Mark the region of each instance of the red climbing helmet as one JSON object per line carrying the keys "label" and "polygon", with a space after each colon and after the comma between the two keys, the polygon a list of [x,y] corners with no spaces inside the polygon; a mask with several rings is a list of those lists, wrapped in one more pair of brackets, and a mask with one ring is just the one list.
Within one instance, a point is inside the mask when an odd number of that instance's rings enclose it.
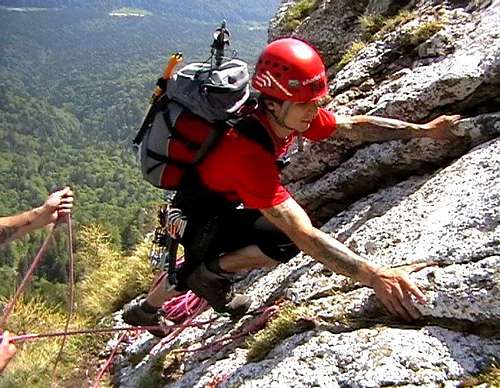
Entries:
{"label": "red climbing helmet", "polygon": [[284,38],[272,42],[265,47],[258,60],[252,82],[252,86],[258,91],[265,95],[281,100],[286,100],[296,102],[305,102],[316,101],[328,94],[328,88],[325,67],[321,58],[317,51],[306,42],[293,38]]}

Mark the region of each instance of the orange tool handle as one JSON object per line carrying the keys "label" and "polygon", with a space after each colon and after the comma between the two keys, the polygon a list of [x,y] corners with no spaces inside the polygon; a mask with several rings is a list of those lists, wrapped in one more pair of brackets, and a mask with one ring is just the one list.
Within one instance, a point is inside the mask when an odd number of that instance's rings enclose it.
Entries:
{"label": "orange tool handle", "polygon": [[[172,76],[176,66],[180,63],[182,62],[182,53],[180,52],[176,52],[178,53],[173,53],[170,57],[166,67],[164,70],[162,77],[164,80],[168,80]],[[161,95],[165,91],[161,88],[157,86],[155,89],[154,94],[157,97],[161,96]]]}

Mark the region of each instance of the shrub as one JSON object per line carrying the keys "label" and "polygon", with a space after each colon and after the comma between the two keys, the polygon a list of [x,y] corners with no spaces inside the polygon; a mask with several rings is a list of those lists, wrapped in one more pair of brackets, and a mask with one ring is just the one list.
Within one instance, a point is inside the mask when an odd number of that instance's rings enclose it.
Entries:
{"label": "shrub", "polygon": [[[82,272],[82,280],[77,283],[77,309],[71,321],[70,330],[86,328],[109,326],[110,322],[101,318],[110,313],[124,302],[148,288],[152,280],[152,274],[146,257],[148,249],[146,242],[140,245],[130,256],[124,257],[111,245],[109,237],[98,227],[88,227],[81,230],[79,243],[80,248],[77,260]],[[1,387],[47,387],[51,384],[53,366],[60,348],[61,338],[55,338],[25,343],[9,366],[1,382]],[[67,316],[61,305],[50,304],[38,296],[28,297],[18,302],[10,318],[7,328],[16,334],[23,333],[63,332]],[[88,365],[95,365],[95,357],[111,335],[71,336],[67,338],[62,357],[57,368],[57,378],[63,386],[83,386],[82,382],[89,378],[85,374]],[[0,305],[7,301],[0,299]]]}
{"label": "shrub", "polygon": [[78,288],[79,305],[83,313],[94,318],[100,318],[114,311],[130,299],[147,290],[153,280],[153,276],[147,256],[148,242],[141,243],[130,256],[124,257],[111,248],[110,242],[99,228],[94,227],[83,230],[81,234],[85,245],[79,256],[79,263],[90,266]]}
{"label": "shrub", "polygon": [[283,22],[288,30],[292,30],[296,29],[306,17],[312,13],[317,8],[319,4],[319,0],[300,0],[291,7],[288,10],[284,17]]}

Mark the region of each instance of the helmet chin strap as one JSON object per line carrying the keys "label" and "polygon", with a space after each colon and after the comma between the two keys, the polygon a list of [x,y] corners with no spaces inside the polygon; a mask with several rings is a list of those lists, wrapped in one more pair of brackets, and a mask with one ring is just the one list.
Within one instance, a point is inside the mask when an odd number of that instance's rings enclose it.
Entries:
{"label": "helmet chin strap", "polygon": [[284,110],[284,114],[281,116],[284,118],[279,118],[275,113],[274,111],[269,111],[273,119],[278,125],[291,131],[291,132],[295,132],[297,136],[297,148],[299,152],[303,152],[304,148],[303,138],[302,137],[302,133],[298,132],[293,128],[290,127],[285,124],[285,120],[287,116],[291,106],[291,103],[288,101],[284,101],[283,104]]}
{"label": "helmet chin strap", "polygon": [[285,124],[285,120],[288,114],[291,107],[291,102],[289,101],[284,101],[283,103],[284,113],[282,116],[282,118],[278,117],[274,111],[275,110],[269,110],[270,113],[274,121],[280,126],[289,130],[293,132],[295,131],[295,129],[290,127]]}

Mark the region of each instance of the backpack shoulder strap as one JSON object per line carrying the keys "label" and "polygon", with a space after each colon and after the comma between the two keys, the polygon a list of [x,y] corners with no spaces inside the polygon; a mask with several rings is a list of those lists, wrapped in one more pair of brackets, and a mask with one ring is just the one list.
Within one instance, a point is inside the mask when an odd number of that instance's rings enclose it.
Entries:
{"label": "backpack shoulder strap", "polygon": [[[252,116],[245,116],[232,125],[236,130],[244,136],[259,144],[267,151],[274,155],[275,155],[275,146],[269,133],[259,120]],[[290,164],[290,158],[288,154],[279,157],[276,161],[276,165],[279,171],[281,171]]]}
{"label": "backpack shoulder strap", "polygon": [[199,165],[202,161],[217,145],[228,128],[232,127],[237,131],[246,137],[259,144],[269,152],[274,153],[274,144],[269,134],[264,126],[255,118],[251,116],[246,116],[235,120],[223,121],[216,121],[213,125],[213,129],[207,138],[201,146],[197,154],[193,165]]}
{"label": "backpack shoulder strap", "polygon": [[236,121],[233,125],[234,129],[240,133],[244,136],[260,145],[267,151],[274,154],[275,151],[273,142],[268,132],[261,122],[254,117],[250,116],[246,116]]}

